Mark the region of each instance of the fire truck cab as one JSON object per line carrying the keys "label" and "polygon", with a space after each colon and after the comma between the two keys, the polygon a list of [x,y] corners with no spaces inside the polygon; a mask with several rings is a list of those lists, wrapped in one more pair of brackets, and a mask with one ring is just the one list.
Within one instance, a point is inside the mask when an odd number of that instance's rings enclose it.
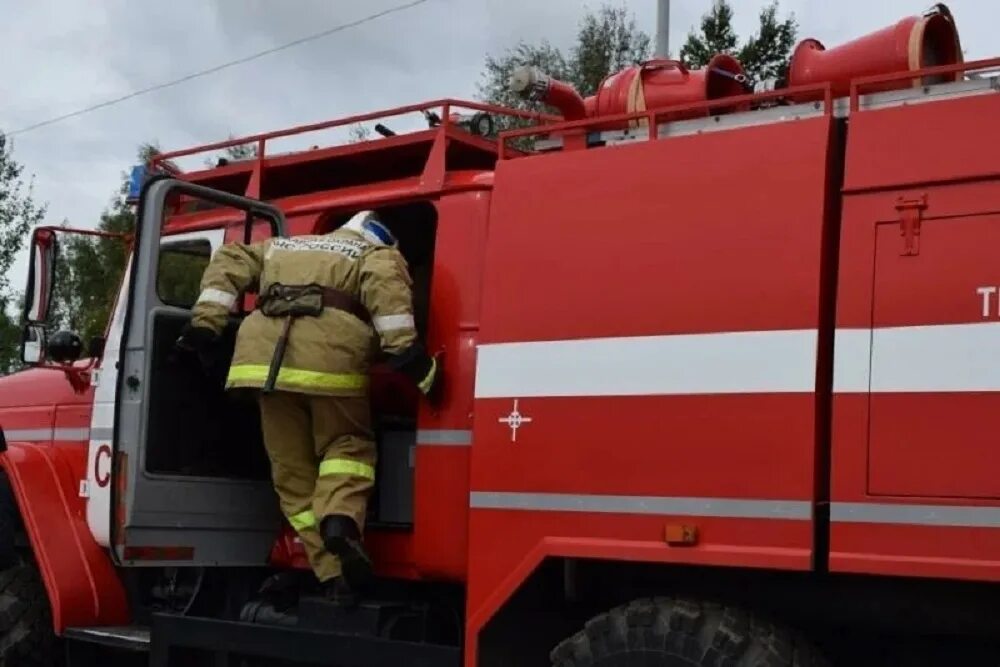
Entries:
{"label": "fire truck cab", "polygon": [[[35,230],[25,315],[25,359],[33,368],[0,380],[3,485],[0,490],[0,657],[37,661],[63,651],[73,665],[114,656],[141,664],[268,664],[637,667],[641,665],[952,665],[997,660],[1000,623],[993,612],[1000,579],[1000,476],[992,434],[1000,406],[998,295],[992,241],[1000,232],[1000,60],[963,63],[950,13],[941,8],[829,51],[812,39],[795,51],[787,86],[753,95],[734,87],[740,64],[725,59],[725,75],[658,61],[613,74],[592,99],[538,72],[520,72],[511,85],[560,109],[556,117],[448,99],[158,155],[142,173],[129,261],[105,336],[81,355],[52,337],[47,313],[57,276],[61,227]],[[343,613],[305,588],[285,605],[261,598],[259,584],[274,571],[307,570],[301,547],[277,510],[255,406],[223,393],[224,362],[210,372],[170,362],[170,349],[197,296],[201,272],[219,245],[275,236],[324,233],[368,207],[376,209],[397,236],[413,277],[417,325],[430,350],[444,353],[445,392],[433,407],[384,367],[371,374],[380,462],[365,541],[380,575],[359,609]],[[268,148],[285,138],[410,113],[431,119],[426,128],[356,143],[278,153]],[[172,163],[239,144],[253,144],[255,156],[184,172]],[[248,293],[233,307],[228,345],[254,297]],[[522,124],[495,138],[490,128]]]}

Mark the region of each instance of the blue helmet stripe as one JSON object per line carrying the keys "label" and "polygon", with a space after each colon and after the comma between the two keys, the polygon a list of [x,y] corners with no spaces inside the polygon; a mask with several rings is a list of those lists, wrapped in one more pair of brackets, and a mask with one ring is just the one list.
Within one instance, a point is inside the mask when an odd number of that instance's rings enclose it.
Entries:
{"label": "blue helmet stripe", "polygon": [[394,245],[396,241],[394,237],[388,229],[378,222],[368,218],[364,223],[365,230],[371,233],[385,245]]}

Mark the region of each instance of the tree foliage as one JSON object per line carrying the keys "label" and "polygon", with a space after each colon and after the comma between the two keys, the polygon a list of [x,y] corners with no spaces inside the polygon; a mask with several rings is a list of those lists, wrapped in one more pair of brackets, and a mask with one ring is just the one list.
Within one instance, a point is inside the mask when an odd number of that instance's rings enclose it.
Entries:
{"label": "tree foliage", "polygon": [[537,44],[521,42],[497,56],[487,54],[484,70],[478,86],[478,95],[481,100],[516,108],[528,108],[528,104],[509,90],[508,82],[513,71],[520,66],[534,66],[553,77],[572,83],[583,96],[593,94],[603,79],[610,74],[648,58],[651,51],[650,36],[638,28],[633,15],[624,7],[603,5],[595,12],[587,12],[580,22],[575,42],[568,54],[545,40]]}
{"label": "tree foliage", "polygon": [[369,140],[371,137],[371,131],[365,124],[357,123],[348,127],[348,143],[357,143]]}
{"label": "tree foliage", "polygon": [[[52,312],[49,319],[52,328],[64,328],[78,333],[85,342],[104,334],[119,290],[130,249],[129,239],[135,230],[136,214],[133,206],[126,201],[128,175],[123,173],[119,188],[102,214],[96,229],[119,237],[99,237],[69,234],[63,235],[58,263]],[[194,246],[178,246],[161,253],[157,278],[158,294],[163,302],[181,306],[189,306],[193,295],[197,295],[201,277],[208,258],[204,251]],[[158,147],[152,143],[139,146],[138,161],[146,164],[159,153]],[[172,170],[176,166],[166,162],[165,167]]]}
{"label": "tree foliage", "polygon": [[[256,143],[247,143],[230,146],[225,149],[226,156],[231,160],[236,161],[256,158],[258,153],[258,148]],[[230,139],[234,138],[230,135]]]}
{"label": "tree foliage", "polygon": [[594,94],[600,84],[608,75],[648,59],[651,52],[650,36],[638,28],[634,18],[625,7],[615,7],[604,5],[595,13],[586,14],[580,24],[577,41],[572,50],[570,79],[580,93],[585,96]]}
{"label": "tree foliage", "polygon": [[[112,237],[108,238],[65,234],[60,247],[51,320],[54,327],[66,328],[79,334],[85,342],[104,333],[126,264],[129,248],[127,241]],[[126,202],[128,175],[123,173],[119,188],[100,217],[96,229],[106,233],[128,236],[134,232],[136,219],[133,207]],[[155,144],[148,143],[139,147],[137,155],[139,162],[146,163],[160,151]]]}
{"label": "tree foliage", "polygon": [[[624,7],[605,4],[595,11],[585,13],[580,22],[574,44],[566,51],[544,40],[536,44],[521,42],[498,55],[487,54],[477,92],[479,100],[519,109],[536,109],[538,105],[524,100],[509,90],[508,82],[513,71],[522,65],[535,66],[553,77],[572,83],[583,96],[594,94],[604,77],[647,59],[651,56],[651,37],[637,26],[633,15]],[[732,5],[726,0],[717,0],[695,29],[690,32],[680,52],[681,59],[692,68],[704,67],[717,52],[733,55],[743,63],[751,84],[766,79],[784,76],[798,29],[794,14],[781,19],[777,0],[761,10],[757,30],[741,42],[734,29]],[[499,119],[498,129],[506,129],[517,124],[507,119]]]}
{"label": "tree foliage", "polygon": [[22,165],[14,159],[11,145],[6,136],[0,133],[0,373],[10,372],[19,365],[20,351],[20,334],[19,317],[11,310],[21,304],[21,300],[11,284],[11,269],[19,252],[24,246],[31,229],[43,221],[46,206],[37,204],[34,199],[31,178],[25,176]]}
{"label": "tree foliage", "polygon": [[798,33],[798,25],[793,13],[783,20],[778,17],[778,0],[760,10],[758,30],[740,43],[733,26],[733,9],[727,0],[720,0],[712,4],[712,9],[703,16],[698,31],[692,30],[680,52],[681,59],[690,67],[705,67],[715,54],[722,53],[734,56],[742,63],[751,84],[765,80],[782,78],[786,75],[790,54]]}
{"label": "tree foliage", "polygon": [[[238,144],[227,147],[217,154],[213,156],[205,157],[204,162],[205,166],[209,168],[214,168],[223,164],[233,162],[252,159],[256,158],[258,153],[258,147],[257,143],[251,142],[250,143]],[[230,134],[227,140],[232,140],[236,138]]]}
{"label": "tree foliage", "polygon": [[[650,36],[638,28],[632,14],[625,8],[605,4],[595,12],[587,12],[580,21],[574,45],[566,52],[545,40],[535,45],[522,41],[498,55],[487,54],[480,80],[477,86],[477,96],[481,101],[517,109],[539,111],[540,104],[524,100],[509,89],[509,79],[516,68],[523,66],[534,66],[552,77],[572,83],[583,96],[593,94],[606,76],[628,66],[646,60],[651,52]],[[528,124],[508,117],[495,118],[497,131]],[[515,145],[528,146],[531,141],[517,141]]]}

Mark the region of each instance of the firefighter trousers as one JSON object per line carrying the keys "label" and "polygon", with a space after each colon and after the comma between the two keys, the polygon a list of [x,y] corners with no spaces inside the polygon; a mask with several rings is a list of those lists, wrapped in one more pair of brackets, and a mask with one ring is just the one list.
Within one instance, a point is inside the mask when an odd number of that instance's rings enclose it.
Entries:
{"label": "firefighter trousers", "polygon": [[259,396],[264,443],[270,459],[273,483],[284,514],[301,539],[313,571],[322,582],[341,574],[341,567],[337,558],[325,549],[319,531],[320,523],[325,516],[336,514],[350,516],[363,532],[368,497],[374,484],[375,449],[368,398],[316,396],[289,392],[276,392]]}

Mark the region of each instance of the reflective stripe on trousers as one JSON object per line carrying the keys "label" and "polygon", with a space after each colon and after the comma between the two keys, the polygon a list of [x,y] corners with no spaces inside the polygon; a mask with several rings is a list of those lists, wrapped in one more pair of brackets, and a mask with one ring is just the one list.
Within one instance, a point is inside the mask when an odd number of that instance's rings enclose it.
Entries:
{"label": "reflective stripe on trousers", "polygon": [[319,467],[319,473],[320,477],[332,475],[349,475],[369,480],[375,480],[375,471],[373,466],[362,462],[348,459],[335,458],[322,461]]}
{"label": "reflective stripe on trousers", "polygon": [[311,528],[315,528],[317,524],[317,520],[313,511],[310,509],[298,513],[288,517],[289,522],[293,528],[298,532]]}
{"label": "reflective stripe on trousers", "polygon": [[[296,388],[318,390],[361,390],[367,386],[367,377],[361,374],[351,373],[332,373],[290,368],[281,368],[276,379],[277,388]],[[233,366],[229,370],[227,383],[242,382],[258,382],[262,385],[266,381],[270,367],[266,365],[258,365],[242,364]]]}

